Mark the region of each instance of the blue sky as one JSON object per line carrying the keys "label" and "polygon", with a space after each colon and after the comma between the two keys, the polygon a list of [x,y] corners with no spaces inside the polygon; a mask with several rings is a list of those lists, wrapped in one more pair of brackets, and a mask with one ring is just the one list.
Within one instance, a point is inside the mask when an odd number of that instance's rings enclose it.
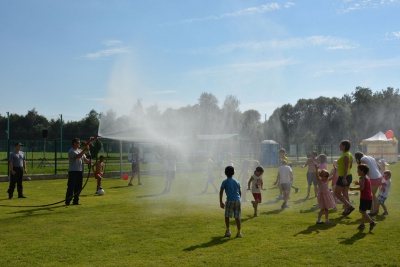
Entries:
{"label": "blue sky", "polygon": [[234,95],[241,101],[240,110],[256,109],[263,115],[270,116],[275,108],[287,103],[295,104],[299,98],[338,97],[353,92],[356,86],[367,87],[376,92],[389,87],[400,88],[400,0],[382,1],[337,0],[323,1],[194,0],[92,1],[15,0],[1,2],[0,17],[0,88],[1,92],[0,113],[3,117],[8,112],[24,115],[33,108],[49,119],[56,119],[62,114],[64,120],[81,120],[92,108],[101,113],[111,108],[122,113],[131,110],[134,103],[140,98],[145,108],[157,104],[161,111],[168,107],[177,108],[197,103],[201,92],[213,93],[222,105],[227,95]]}

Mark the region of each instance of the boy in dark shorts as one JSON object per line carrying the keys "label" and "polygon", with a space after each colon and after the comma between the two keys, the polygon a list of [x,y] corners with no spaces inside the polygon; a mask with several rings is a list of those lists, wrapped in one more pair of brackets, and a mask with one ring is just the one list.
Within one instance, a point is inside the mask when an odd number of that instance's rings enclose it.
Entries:
{"label": "boy in dark shorts", "polygon": [[[241,194],[241,189],[240,184],[236,179],[232,178],[234,174],[234,168],[231,166],[227,166],[225,169],[225,175],[228,177],[222,182],[219,197],[220,203],[220,207],[225,210],[225,217],[226,231],[224,237],[230,237],[231,235],[229,224],[230,224],[229,219],[233,214],[237,225],[237,233],[236,238],[242,238],[241,229],[241,200],[240,202]],[[224,189],[227,197],[225,205],[222,200],[224,191]]]}
{"label": "boy in dark shorts", "polygon": [[371,182],[367,175],[369,169],[368,165],[364,164],[359,164],[357,170],[357,172],[360,177],[358,183],[356,180],[355,184],[360,186],[358,187],[350,187],[349,189],[350,191],[359,190],[360,192],[360,203],[359,210],[362,215],[361,223],[358,227],[359,230],[362,230],[366,228],[364,223],[367,221],[370,223],[370,232],[377,224],[377,222],[373,221],[368,214],[366,210],[371,210],[372,204],[372,199],[373,197],[371,187]]}

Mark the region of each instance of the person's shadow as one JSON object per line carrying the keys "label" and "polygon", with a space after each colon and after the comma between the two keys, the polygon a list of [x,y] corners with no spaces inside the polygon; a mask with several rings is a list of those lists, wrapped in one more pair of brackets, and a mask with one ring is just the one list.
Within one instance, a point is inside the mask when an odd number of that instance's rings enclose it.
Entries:
{"label": "person's shadow", "polygon": [[320,207],[314,206],[311,207],[311,208],[304,210],[300,210],[300,213],[308,213],[312,212],[312,213],[320,209],[318,208]]}
{"label": "person's shadow", "polygon": [[263,212],[259,214],[268,215],[275,215],[280,213],[285,209],[279,208],[281,209],[270,210],[272,211],[264,212]]}
{"label": "person's shadow", "polygon": [[367,233],[360,231],[359,231],[349,238],[347,238],[341,241],[340,244],[350,245],[354,244],[357,240],[363,239],[367,234]]}
{"label": "person's shadow", "polygon": [[306,235],[314,233],[314,232],[318,234],[321,231],[327,230],[336,226],[337,225],[336,223],[331,221],[330,223],[319,224],[315,224],[311,225],[306,229],[295,234],[293,235],[296,236],[301,234]]}
{"label": "person's shadow", "polygon": [[191,251],[202,248],[206,248],[215,246],[224,244],[225,243],[231,240],[231,238],[218,236],[216,237],[212,237],[210,241],[205,243],[191,246],[187,248],[183,249],[183,251]]}

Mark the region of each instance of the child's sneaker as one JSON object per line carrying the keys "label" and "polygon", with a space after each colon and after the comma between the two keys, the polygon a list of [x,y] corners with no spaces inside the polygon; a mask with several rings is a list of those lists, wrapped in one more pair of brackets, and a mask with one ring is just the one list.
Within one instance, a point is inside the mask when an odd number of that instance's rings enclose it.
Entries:
{"label": "child's sneaker", "polygon": [[133,186],[133,184],[131,183],[129,183],[128,186]]}
{"label": "child's sneaker", "polygon": [[295,193],[298,193],[299,188],[297,186],[295,189]]}
{"label": "child's sneaker", "polygon": [[317,219],[316,224],[324,224],[324,222],[318,220]]}
{"label": "child's sneaker", "polygon": [[372,222],[371,224],[370,222],[370,227],[369,231],[372,231],[373,229],[377,224],[377,222]]}
{"label": "child's sneaker", "polygon": [[142,185],[141,181],[140,183],[139,181],[138,185]]}
{"label": "child's sneaker", "polygon": [[258,214],[256,213],[254,213],[253,217],[258,217]]}
{"label": "child's sneaker", "polygon": [[231,236],[231,232],[230,231],[226,231],[224,235],[224,237],[230,237]]}
{"label": "child's sneaker", "polygon": [[242,238],[242,234],[241,233],[237,233],[236,238]]}
{"label": "child's sneaker", "polygon": [[383,212],[385,213],[381,214],[387,216],[388,214],[388,212]]}

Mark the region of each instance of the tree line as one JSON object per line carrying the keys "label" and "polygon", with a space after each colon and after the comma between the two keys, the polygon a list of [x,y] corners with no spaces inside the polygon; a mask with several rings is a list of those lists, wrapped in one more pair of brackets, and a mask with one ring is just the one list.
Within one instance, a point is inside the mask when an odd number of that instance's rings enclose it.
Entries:
{"label": "tree line", "polygon": [[[184,129],[188,135],[193,134],[239,134],[240,138],[248,140],[255,144],[259,144],[262,140],[273,140],[281,144],[301,143],[316,146],[323,144],[339,143],[343,139],[348,139],[353,143],[358,143],[363,139],[370,137],[380,131],[393,130],[396,135],[400,130],[400,98],[399,89],[388,88],[374,93],[370,88],[356,87],[354,92],[345,95],[340,98],[336,97],[329,98],[321,96],[315,99],[299,99],[295,105],[286,104],[276,109],[267,120],[262,121],[260,112],[252,109],[243,112],[239,110],[240,100],[229,94],[221,105],[216,97],[211,93],[202,92],[197,103],[176,109],[168,108],[162,113],[156,104],[144,109],[140,99],[133,105],[130,115],[143,118],[158,125],[158,130],[167,132],[173,129]],[[58,139],[60,135],[61,120],[48,120],[33,108],[25,115],[10,114],[10,139],[41,139],[43,129],[48,129],[48,139]],[[130,118],[124,117],[119,118],[113,109],[101,114],[92,109],[82,120],[64,122],[62,126],[63,132],[63,139],[67,140],[78,136],[83,139],[88,139],[97,133],[102,115],[122,122]],[[0,114],[0,128],[7,130],[7,118]],[[1,138],[5,138],[5,131],[3,131]]]}

